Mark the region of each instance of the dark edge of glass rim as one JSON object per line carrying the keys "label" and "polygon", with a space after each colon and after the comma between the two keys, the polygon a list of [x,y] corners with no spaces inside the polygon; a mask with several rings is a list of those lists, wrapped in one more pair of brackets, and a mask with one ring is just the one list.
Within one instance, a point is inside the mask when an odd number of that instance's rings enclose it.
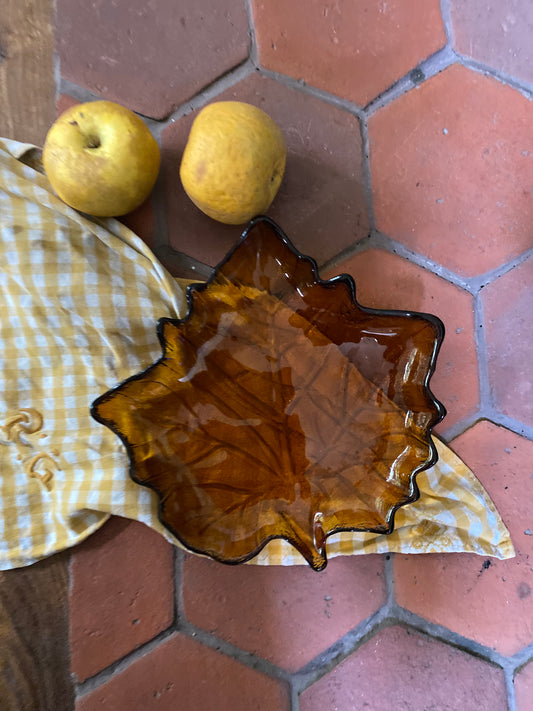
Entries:
{"label": "dark edge of glass rim", "polygon": [[177,325],[187,320],[192,312],[192,295],[194,291],[204,291],[214,280],[218,271],[233,255],[238,248],[246,239],[251,230],[258,224],[267,224],[297,258],[308,261],[311,265],[313,276],[317,284],[326,288],[341,282],[348,286],[352,301],[360,310],[368,314],[383,315],[401,315],[411,318],[421,318],[431,323],[435,332],[434,346],[425,380],[423,384],[436,411],[432,423],[427,427],[426,438],[430,452],[429,459],[412,472],[410,492],[407,499],[391,508],[387,521],[387,526],[371,528],[340,527],[330,530],[326,537],[343,532],[364,532],[389,535],[393,532],[395,515],[398,509],[419,499],[420,493],[416,480],[418,474],[434,465],[438,459],[438,453],[431,436],[432,429],[446,416],[446,408],[432,393],[429,382],[434,372],[438,356],[445,334],[444,324],[437,316],[423,312],[386,309],[377,309],[363,306],[357,302],[355,281],[351,275],[343,273],[328,280],[322,280],[319,276],[318,265],[314,258],[303,254],[297,249],[276,222],[267,216],[261,215],[254,218],[249,222],[236,243],[216,266],[208,280],[197,284],[190,284],[185,291],[188,305],[187,312],[183,318],[161,317],[157,323],[157,333],[163,352],[160,358],[142,371],[127,378],[94,400],[90,408],[90,415],[99,423],[107,427],[117,435],[125,446],[130,463],[129,475],[137,484],[152,489],[158,496],[158,520],[182,545],[185,549],[203,556],[207,556],[225,565],[238,565],[246,562],[257,556],[271,540],[279,539],[286,540],[299,552],[313,570],[320,571],[326,567],[327,563],[326,549],[319,551],[324,560],[323,565],[316,566],[295,540],[282,536],[270,536],[263,540],[260,545],[251,552],[237,559],[223,559],[215,553],[193,547],[185,542],[174,528],[164,521],[161,515],[161,504],[160,493],[157,488],[148,482],[140,481],[135,474],[133,449],[125,435],[109,421],[99,416],[97,410],[99,405],[112,397],[116,391],[126,383],[142,378],[165,359],[167,346],[163,331],[165,323]]}

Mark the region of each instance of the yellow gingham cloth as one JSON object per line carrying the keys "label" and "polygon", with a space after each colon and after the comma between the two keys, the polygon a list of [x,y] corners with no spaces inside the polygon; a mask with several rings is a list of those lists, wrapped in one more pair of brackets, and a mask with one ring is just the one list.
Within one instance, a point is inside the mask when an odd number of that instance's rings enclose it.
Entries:
{"label": "yellow gingham cloth", "polygon": [[[183,317],[186,310],[184,286],[168,274],[142,240],[115,219],[90,220],[67,206],[55,196],[46,177],[20,160],[33,146],[0,138],[0,569],[22,566],[82,541],[114,514],[144,522],[178,545],[157,519],[157,496],[150,490],[135,484],[128,475],[129,461],[123,445],[115,435],[90,417],[90,406],[97,397],[126,378],[148,366],[162,354],[155,327],[159,317]],[[450,449],[436,439],[440,462],[418,476],[421,500],[397,511],[395,531],[390,536],[345,532],[328,538],[328,556],[380,552],[470,552],[503,558],[515,555],[509,534],[491,500],[473,474]],[[298,552],[284,541],[271,541],[251,563],[262,564],[306,564]]]}

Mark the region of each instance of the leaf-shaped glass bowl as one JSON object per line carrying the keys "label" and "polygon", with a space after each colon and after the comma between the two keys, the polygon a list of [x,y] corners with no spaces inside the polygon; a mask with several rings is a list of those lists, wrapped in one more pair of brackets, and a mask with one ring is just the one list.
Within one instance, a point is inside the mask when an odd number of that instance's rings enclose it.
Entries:
{"label": "leaf-shaped glass bowl", "polygon": [[298,252],[274,222],[262,216],[251,222],[236,245],[206,283],[188,287],[189,314],[182,320],[162,318],[157,327],[164,354],[157,362],[94,401],[92,415],[122,438],[130,458],[132,479],[158,493],[160,520],[188,549],[226,563],[243,563],[257,554],[271,538],[289,540],[316,571],[326,566],[326,538],[339,531],[392,532],[395,510],[419,498],[415,475],[435,463],[437,456],[429,432],[444,415],[444,408],[433,396],[428,386],[444,331],[441,320],[428,314],[362,308],[355,300],[355,283],[347,274],[322,282],[314,261]]}

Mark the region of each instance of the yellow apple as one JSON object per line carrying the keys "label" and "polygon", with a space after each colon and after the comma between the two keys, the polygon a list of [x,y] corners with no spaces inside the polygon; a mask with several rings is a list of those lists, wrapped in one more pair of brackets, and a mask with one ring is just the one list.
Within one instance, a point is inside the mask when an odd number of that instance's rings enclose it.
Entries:
{"label": "yellow apple", "polygon": [[130,212],[140,205],[150,194],[159,172],[160,156],[158,145],[141,118],[123,106],[109,101],[95,101],[75,105],[64,112],[54,123],[47,134],[43,151],[43,163],[46,174],[54,190],[65,203],[82,212],[96,216],[119,216]]}

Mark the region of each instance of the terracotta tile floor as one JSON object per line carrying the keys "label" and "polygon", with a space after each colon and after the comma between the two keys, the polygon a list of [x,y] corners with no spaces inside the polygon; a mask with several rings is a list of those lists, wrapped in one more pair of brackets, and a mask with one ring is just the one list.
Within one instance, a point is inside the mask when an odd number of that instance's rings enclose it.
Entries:
{"label": "terracotta tile floor", "polygon": [[193,116],[208,101],[232,97],[262,106],[283,128],[289,152],[286,180],[270,212],[303,252],[316,257],[326,276],[345,271],[354,275],[361,304],[430,311],[444,319],[447,334],[432,385],[449,412],[438,432],[466,460],[489,491],[512,533],[518,557],[504,562],[467,555],[376,556],[333,560],[322,574],[303,568],[228,567],[177,552],[143,525],[115,519],[74,552],[71,573],[71,660],[77,686],[77,710],[326,711],[448,710],[531,711],[533,705],[533,393],[531,386],[533,305],[533,6],[529,0],[335,0],[179,0],[56,0],[59,106],[100,97],[118,101],[145,116],[163,151],[163,168],[153,198],[127,220],[175,273],[202,273],[201,264],[213,266],[236,240],[239,230],[212,222],[197,211],[182,190],[178,174],[180,157]]}

